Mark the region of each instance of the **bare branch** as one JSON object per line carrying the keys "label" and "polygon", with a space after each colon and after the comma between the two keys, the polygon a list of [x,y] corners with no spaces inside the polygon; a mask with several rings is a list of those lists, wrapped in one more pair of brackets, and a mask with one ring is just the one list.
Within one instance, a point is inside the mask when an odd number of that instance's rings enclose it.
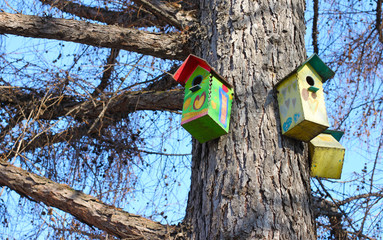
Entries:
{"label": "bare branch", "polygon": [[181,7],[176,3],[172,3],[164,1],[158,0],[132,0],[139,5],[141,5],[146,9],[151,12],[160,19],[181,30],[195,21],[193,14],[193,11],[182,11]]}
{"label": "bare branch", "polygon": [[176,71],[180,66],[178,65],[174,65],[169,71],[153,79],[151,84],[145,88],[145,90],[149,90],[162,91],[171,89],[178,85],[179,85],[178,82],[175,81],[171,74],[174,74]]}
{"label": "bare branch", "polygon": [[[152,110],[177,111],[182,109],[183,97],[183,92],[180,88],[168,91],[125,91],[118,94],[111,100],[110,105],[105,114],[105,116],[113,116],[113,119],[120,119],[127,116],[131,112],[139,110]],[[54,119],[69,114],[78,119],[96,119],[103,109],[105,101],[108,99],[108,95],[104,95],[106,99],[89,101],[87,100],[80,101],[71,96],[52,96],[43,104],[47,107],[44,109],[40,109],[39,118],[49,120]],[[5,89],[0,87],[0,103],[6,105],[20,107],[25,107],[24,111],[29,108],[33,107],[32,102],[40,100],[43,96],[37,93],[27,93],[22,91],[22,88],[7,88]]]}
{"label": "bare branch", "polygon": [[[182,109],[183,97],[183,92],[180,88],[168,91],[150,91],[124,92],[118,95],[113,99],[112,99],[106,112],[104,116],[112,116],[115,120],[117,116],[124,117],[129,113],[139,110],[154,110],[173,111],[177,111]],[[104,106],[104,101],[96,101],[96,107],[91,102],[87,102],[76,107],[78,109],[76,117],[81,117],[85,119],[94,119],[98,117]]]}
{"label": "bare branch", "polygon": [[0,160],[0,185],[8,187],[23,196],[27,196],[37,202],[42,202],[49,206],[55,207],[71,214],[81,221],[121,238],[138,239],[161,239],[170,238],[170,232],[175,232],[177,227],[164,225],[142,217],[138,215],[133,215],[112,206],[110,206],[91,196],[75,190],[66,185],[60,184],[34,174]]}
{"label": "bare branch", "polygon": [[143,27],[160,26],[164,26],[167,24],[162,21],[158,21],[155,16],[151,14],[144,11],[137,11],[134,9],[127,9],[122,12],[107,10],[103,8],[86,6],[82,4],[75,3],[71,1],[63,0],[39,0],[43,4],[60,9],[61,11],[75,15],[79,17],[106,23],[109,24],[117,24],[121,26],[134,27]]}
{"label": "bare branch", "polygon": [[13,14],[2,12],[0,15],[0,33],[11,34],[28,37],[54,39],[75,42],[94,46],[112,48],[122,49],[161,58],[182,60],[186,58],[189,53],[186,46],[186,38],[181,34],[167,33],[169,34],[153,33],[111,25],[106,26],[104,25],[94,24],[81,21],[55,18],[31,16],[32,15]]}
{"label": "bare branch", "polygon": [[383,198],[383,191],[378,191],[380,192],[370,193],[369,193],[357,195],[350,197],[336,203],[339,205],[339,206],[347,204],[352,202],[353,201],[361,199],[371,198],[372,197]]}
{"label": "bare branch", "polygon": [[381,17],[382,13],[382,0],[377,0],[376,18],[376,28],[378,32],[379,38],[378,36],[379,41],[383,43],[383,39],[382,26],[382,21]]}
{"label": "bare branch", "polygon": [[313,0],[313,13],[314,11],[313,19],[312,34],[312,38],[314,50],[315,51],[313,52],[318,54],[319,50],[318,49],[318,25],[319,7],[319,0]]}
{"label": "bare branch", "polygon": [[108,86],[108,82],[110,81],[110,78],[114,69],[114,65],[116,62],[117,57],[120,51],[119,49],[111,49],[111,51],[109,56],[107,59],[104,69],[100,84],[99,84],[91,95],[94,97],[98,95],[99,93],[103,92],[106,87]]}

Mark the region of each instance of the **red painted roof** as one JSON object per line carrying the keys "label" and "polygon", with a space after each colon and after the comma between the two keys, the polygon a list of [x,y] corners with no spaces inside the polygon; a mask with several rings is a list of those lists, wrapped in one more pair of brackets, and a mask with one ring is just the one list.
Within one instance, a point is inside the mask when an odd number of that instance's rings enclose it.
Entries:
{"label": "red painted roof", "polygon": [[192,73],[197,67],[198,66],[200,66],[204,68],[208,71],[210,72],[211,68],[208,63],[204,60],[194,55],[189,55],[187,59],[185,60],[181,66],[176,72],[173,77],[178,82],[183,86],[185,86],[186,82],[189,78]]}

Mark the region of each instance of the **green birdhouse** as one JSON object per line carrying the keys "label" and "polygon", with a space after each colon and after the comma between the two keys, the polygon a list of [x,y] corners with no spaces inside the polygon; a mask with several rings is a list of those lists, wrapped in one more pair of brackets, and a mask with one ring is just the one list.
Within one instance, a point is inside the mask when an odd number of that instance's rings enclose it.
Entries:
{"label": "green birdhouse", "polygon": [[324,95],[322,84],[327,80],[334,76],[334,73],[315,53],[303,63],[295,70],[279,82],[276,86],[279,108],[282,131],[283,135],[303,141],[308,142],[316,136],[328,128],[329,126],[325,104]]}
{"label": "green birdhouse", "polygon": [[206,61],[193,55],[189,56],[174,75],[175,80],[185,87],[185,92],[181,124],[189,133],[201,143],[217,138],[229,132],[230,116],[233,97],[233,86],[212,69]]}
{"label": "green birdhouse", "polygon": [[343,165],[345,152],[345,148],[339,143],[339,141],[344,132],[327,130],[317,136],[309,142],[309,153],[311,161],[311,168],[310,175],[313,177],[329,178],[336,179],[340,179]]}

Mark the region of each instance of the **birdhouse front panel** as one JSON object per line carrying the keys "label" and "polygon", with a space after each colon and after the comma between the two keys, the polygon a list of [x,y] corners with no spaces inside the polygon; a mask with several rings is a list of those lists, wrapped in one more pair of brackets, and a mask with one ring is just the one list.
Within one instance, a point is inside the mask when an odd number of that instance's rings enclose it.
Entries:
{"label": "birdhouse front panel", "polygon": [[298,70],[298,82],[303,109],[304,117],[305,120],[310,121],[316,123],[321,130],[318,129],[318,134],[328,128],[329,125],[328,120],[324,97],[323,84],[321,78],[318,73],[314,70],[310,64],[305,64],[302,68]]}
{"label": "birdhouse front panel", "polygon": [[328,128],[329,124],[328,123],[323,90],[321,79],[317,72],[313,69],[309,63],[305,63],[277,85],[277,94],[280,113],[282,132],[283,135],[307,142]]}
{"label": "birdhouse front panel", "polygon": [[183,107],[181,125],[203,116],[208,114],[208,105],[210,78],[210,73],[205,69],[199,66],[197,67],[186,82],[185,84],[185,88],[184,103]]}
{"label": "birdhouse front panel", "polygon": [[233,96],[233,90],[204,68],[198,66],[187,81],[185,85],[185,94],[181,125],[195,138],[201,143],[217,138],[222,135],[227,133],[229,129],[231,108]]}
{"label": "birdhouse front panel", "polygon": [[345,148],[330,134],[326,133],[321,133],[316,137],[309,142],[309,153],[311,161],[311,168],[310,175],[313,177],[329,178],[336,179],[340,179],[343,165],[345,152]]}

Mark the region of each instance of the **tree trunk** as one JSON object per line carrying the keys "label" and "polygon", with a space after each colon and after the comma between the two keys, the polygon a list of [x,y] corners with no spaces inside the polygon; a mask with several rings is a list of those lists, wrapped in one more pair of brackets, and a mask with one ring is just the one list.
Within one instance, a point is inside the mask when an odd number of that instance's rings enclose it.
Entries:
{"label": "tree trunk", "polygon": [[192,165],[192,181],[185,221],[192,229],[190,235],[192,239],[315,239],[315,221],[310,205],[310,185],[307,146],[298,141],[282,137],[281,133],[277,101],[273,86],[305,59],[304,35],[305,31],[304,15],[305,1],[267,0],[244,0],[240,1],[222,0],[201,0],[200,5],[200,17],[202,37],[196,44],[195,53],[205,59],[222,75],[234,85],[235,93],[229,134],[205,144],[199,144],[194,139]]}

